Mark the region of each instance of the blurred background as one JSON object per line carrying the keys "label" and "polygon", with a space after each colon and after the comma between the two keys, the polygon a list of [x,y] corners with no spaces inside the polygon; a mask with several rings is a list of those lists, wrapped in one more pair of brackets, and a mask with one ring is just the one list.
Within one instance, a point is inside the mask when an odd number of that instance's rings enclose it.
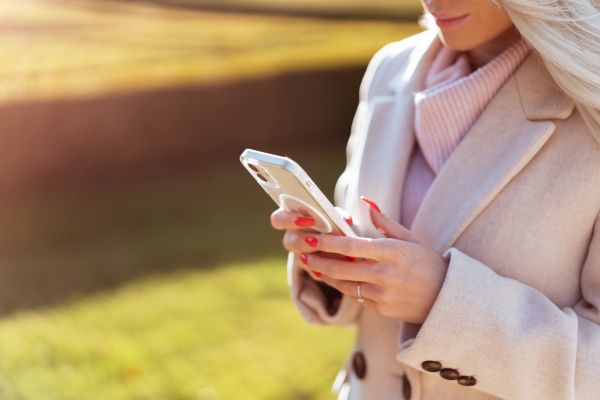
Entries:
{"label": "blurred background", "polygon": [[354,337],[348,328],[311,326],[304,322],[289,299],[281,232],[272,231],[268,217],[276,207],[242,167],[237,157],[247,147],[287,155],[299,162],[329,197],[345,162],[345,146],[358,99],[358,88],[370,57],[384,45],[420,31],[416,21],[421,12],[418,0],[55,0],[1,0],[0,5],[0,400],[132,399],[332,399],[331,383],[350,351]]}

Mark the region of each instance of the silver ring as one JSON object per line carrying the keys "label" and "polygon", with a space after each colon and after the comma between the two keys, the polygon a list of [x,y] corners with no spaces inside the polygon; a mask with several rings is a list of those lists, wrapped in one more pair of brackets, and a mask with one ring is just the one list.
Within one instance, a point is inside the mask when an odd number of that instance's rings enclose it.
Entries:
{"label": "silver ring", "polygon": [[364,303],[364,298],[361,293],[361,283],[360,281],[357,285],[357,299],[358,303]]}

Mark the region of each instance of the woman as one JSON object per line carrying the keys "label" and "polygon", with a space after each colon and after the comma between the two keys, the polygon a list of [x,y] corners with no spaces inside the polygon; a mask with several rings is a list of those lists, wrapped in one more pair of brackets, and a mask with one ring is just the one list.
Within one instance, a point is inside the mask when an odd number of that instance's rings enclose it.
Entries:
{"label": "woman", "polygon": [[[504,0],[501,5],[484,0],[430,0],[423,3],[427,15],[434,16],[437,27],[382,48],[371,60],[359,91],[360,99],[347,149],[348,165],[336,184],[335,203],[349,212],[359,238],[336,237],[309,230],[313,220],[279,209],[270,216],[274,228],[285,230],[284,247],[289,250],[288,267],[292,297],[304,318],[313,324],[343,324],[357,327],[357,342],[334,386],[341,399],[600,399],[600,103],[600,13],[594,0]],[[347,257],[327,257],[322,252],[340,254]]]}

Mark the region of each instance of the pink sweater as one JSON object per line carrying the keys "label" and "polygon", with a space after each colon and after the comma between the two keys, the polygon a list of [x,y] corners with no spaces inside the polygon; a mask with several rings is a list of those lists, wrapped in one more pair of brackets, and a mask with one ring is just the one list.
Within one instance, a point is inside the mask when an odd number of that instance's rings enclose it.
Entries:
{"label": "pink sweater", "polygon": [[484,66],[472,71],[466,54],[442,46],[436,56],[425,79],[425,89],[415,94],[415,120],[414,124],[416,140],[411,157],[402,196],[401,223],[409,229],[412,224],[414,217],[429,187],[447,159],[478,118],[493,97],[530,51],[530,46],[522,39],[520,39]]}

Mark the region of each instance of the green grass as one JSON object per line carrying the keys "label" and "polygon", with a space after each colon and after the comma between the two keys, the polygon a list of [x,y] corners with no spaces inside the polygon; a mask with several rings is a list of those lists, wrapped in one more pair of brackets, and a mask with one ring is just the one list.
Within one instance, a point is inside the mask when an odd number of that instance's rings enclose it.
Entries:
{"label": "green grass", "polygon": [[[251,179],[232,154],[232,163],[209,172],[200,171],[86,192],[43,197],[2,210],[7,217],[0,228],[0,251],[3,255],[3,267],[0,271],[0,304],[15,307],[0,323],[0,396],[2,400],[156,399],[166,400],[205,399],[332,399],[330,385],[350,350],[354,333],[346,328],[313,326],[305,323],[290,301],[285,268],[286,253],[281,247],[281,232],[272,231],[267,217],[276,206]],[[329,196],[343,164],[343,149],[335,153],[292,154]]]}
{"label": "green grass", "polygon": [[351,333],[347,328],[333,327],[322,329],[305,324],[290,304],[282,259],[278,257],[222,266],[218,270],[178,273],[166,278],[151,278],[130,284],[113,293],[95,296],[66,307],[40,313],[29,313],[0,322],[0,370],[5,377],[3,399],[112,399],[328,399],[330,385],[350,346]]}
{"label": "green grass", "polygon": [[328,20],[196,11],[112,1],[80,1],[8,0],[0,3],[0,20],[5,21],[0,28],[0,44],[4,60],[0,65],[0,75],[3,79],[0,88],[0,102],[53,99],[67,97],[92,96],[107,92],[141,90],[181,85],[199,85],[268,75],[289,71],[365,64],[377,49],[388,43],[420,31],[415,23]]}

